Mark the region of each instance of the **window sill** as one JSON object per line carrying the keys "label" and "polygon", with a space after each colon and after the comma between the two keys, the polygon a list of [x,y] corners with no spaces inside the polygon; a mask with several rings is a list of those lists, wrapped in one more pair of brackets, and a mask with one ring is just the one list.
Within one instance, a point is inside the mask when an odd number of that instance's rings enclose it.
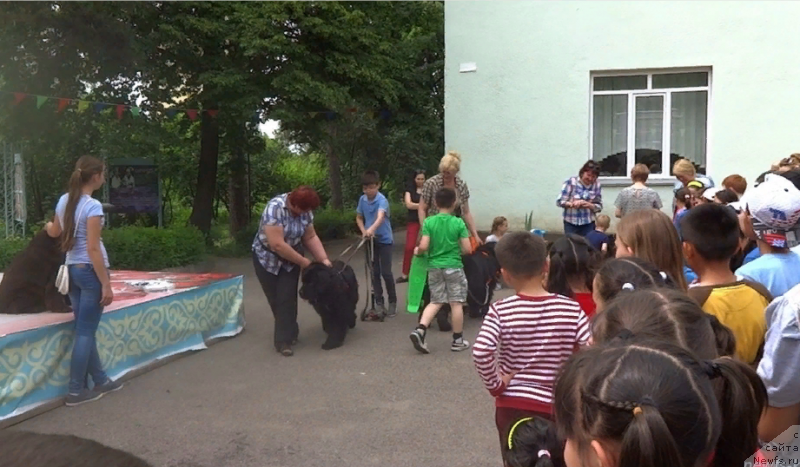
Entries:
{"label": "window sill", "polygon": [[[633,184],[632,180],[628,177],[602,176],[599,179],[601,186],[616,187],[625,187]],[[649,178],[645,185],[652,186],[673,186],[676,181],[676,179],[672,177],[656,177],[652,178]]]}

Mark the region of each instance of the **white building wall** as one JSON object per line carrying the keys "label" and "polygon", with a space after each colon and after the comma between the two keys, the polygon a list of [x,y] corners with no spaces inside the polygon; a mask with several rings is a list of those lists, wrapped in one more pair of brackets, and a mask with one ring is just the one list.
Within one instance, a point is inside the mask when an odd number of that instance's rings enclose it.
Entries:
{"label": "white building wall", "polygon": [[[534,211],[534,226],[552,231],[562,230],[561,211],[554,204],[564,179],[575,174],[590,155],[591,71],[658,69],[678,67],[712,67],[712,76],[709,114],[708,171],[717,183],[731,173],[741,173],[751,182],[775,161],[800,150],[800,37],[800,2],[616,2],[450,1],[445,4],[446,38],[446,109],[445,126],[446,148],[459,150],[463,156],[462,176],[471,188],[470,204],[480,228],[487,229],[495,215],[505,215],[519,228],[526,212]],[[620,188],[605,184],[603,191],[606,213],[613,217],[613,201]],[[671,205],[671,187],[658,187],[666,206]],[[459,73],[459,65],[470,62],[477,64],[477,72]]]}

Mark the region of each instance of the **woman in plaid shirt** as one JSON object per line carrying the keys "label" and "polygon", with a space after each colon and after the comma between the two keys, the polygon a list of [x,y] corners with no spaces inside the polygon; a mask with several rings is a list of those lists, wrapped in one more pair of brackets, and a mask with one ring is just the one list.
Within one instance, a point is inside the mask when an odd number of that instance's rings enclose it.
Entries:
{"label": "woman in plaid shirt", "polygon": [[440,173],[430,178],[424,183],[418,208],[419,224],[423,226],[425,218],[438,214],[433,198],[436,192],[443,187],[454,189],[457,196],[455,208],[453,214],[463,219],[471,236],[480,244],[481,242],[468,202],[470,195],[468,186],[458,175],[461,163],[461,155],[455,151],[448,151],[446,155],[442,157],[439,167]]}
{"label": "woman in plaid shirt", "polygon": [[598,179],[600,169],[598,164],[593,161],[587,161],[580,170],[578,177],[572,177],[565,181],[562,187],[561,194],[555,204],[563,209],[564,233],[585,236],[595,229],[595,215],[602,210],[602,199],[601,188]]}
{"label": "woman in plaid shirt", "polygon": [[331,266],[326,252],[313,226],[313,212],[320,204],[319,196],[313,188],[306,186],[300,186],[291,192],[279,195],[270,200],[262,215],[258,232],[255,236],[252,246],[254,269],[275,318],[274,343],[276,351],[287,357],[293,355],[292,345],[297,342],[299,331],[297,320],[298,300],[298,286],[301,270],[311,264],[311,260],[304,256],[304,250],[308,250],[316,261]]}

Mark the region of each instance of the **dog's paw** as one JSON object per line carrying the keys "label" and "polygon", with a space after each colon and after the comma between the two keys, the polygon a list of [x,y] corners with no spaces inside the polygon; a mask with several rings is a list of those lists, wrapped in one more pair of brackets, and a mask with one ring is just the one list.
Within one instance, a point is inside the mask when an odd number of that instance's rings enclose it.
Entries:
{"label": "dog's paw", "polygon": [[331,350],[342,346],[344,342],[336,342],[326,341],[326,342],[322,344],[321,348],[324,350]]}

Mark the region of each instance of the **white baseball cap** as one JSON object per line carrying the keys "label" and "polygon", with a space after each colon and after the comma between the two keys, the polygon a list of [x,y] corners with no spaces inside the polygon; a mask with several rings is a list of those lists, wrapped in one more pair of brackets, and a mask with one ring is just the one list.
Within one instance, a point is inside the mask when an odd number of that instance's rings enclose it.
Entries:
{"label": "white baseball cap", "polygon": [[773,174],[768,174],[765,178],[764,182],[746,192],[741,201],[742,207],[747,209],[749,214],[753,221],[753,228],[759,239],[777,248],[788,248],[796,246],[800,238],[800,190],[789,180],[781,175]]}

